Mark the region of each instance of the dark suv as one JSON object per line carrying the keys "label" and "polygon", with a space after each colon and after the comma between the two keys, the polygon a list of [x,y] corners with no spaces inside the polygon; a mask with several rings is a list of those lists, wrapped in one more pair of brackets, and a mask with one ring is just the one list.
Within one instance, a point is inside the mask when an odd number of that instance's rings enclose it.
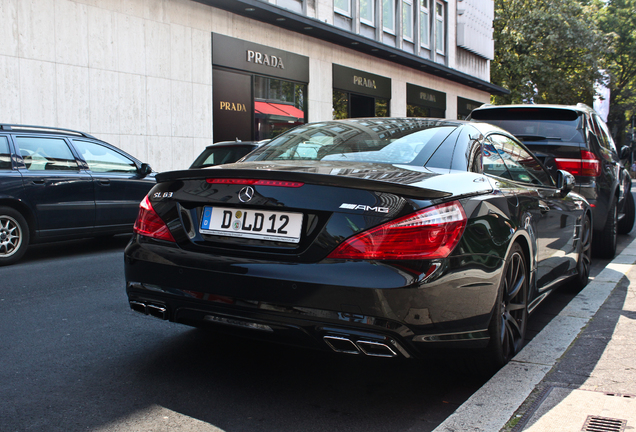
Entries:
{"label": "dark suv", "polygon": [[131,233],[139,208],[139,203],[155,183],[151,168],[123,151],[86,133],[63,129],[32,126],[0,124],[0,265],[12,264],[23,256],[29,244],[66,239]]}
{"label": "dark suv", "polygon": [[606,125],[593,109],[582,103],[575,106],[557,105],[485,105],[472,111],[467,119],[494,124],[508,130],[524,143],[544,164],[554,176],[559,169],[568,171],[576,177],[576,187],[575,191],[586,197],[593,208],[593,221],[594,227],[593,248],[597,256],[610,258],[615,255],[617,233],[626,234],[630,232],[634,223],[634,201],[631,191],[631,178],[620,160],[629,157],[629,147],[623,147],[619,155]]}

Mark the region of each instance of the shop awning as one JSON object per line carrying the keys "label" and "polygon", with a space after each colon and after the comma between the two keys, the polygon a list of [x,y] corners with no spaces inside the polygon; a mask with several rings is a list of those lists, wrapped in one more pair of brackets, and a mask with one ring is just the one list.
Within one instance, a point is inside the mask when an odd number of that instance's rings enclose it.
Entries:
{"label": "shop awning", "polygon": [[280,116],[293,118],[298,119],[304,119],[304,112],[301,110],[291,105],[281,104],[268,102],[256,101],[254,102],[255,108],[255,113],[258,114]]}

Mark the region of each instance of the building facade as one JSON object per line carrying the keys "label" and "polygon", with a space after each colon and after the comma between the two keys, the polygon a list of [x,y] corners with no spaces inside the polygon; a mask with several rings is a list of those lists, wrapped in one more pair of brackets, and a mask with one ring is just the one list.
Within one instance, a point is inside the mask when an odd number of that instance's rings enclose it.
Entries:
{"label": "building facade", "polygon": [[492,22],[495,14],[492,0],[40,0],[0,0],[0,13],[4,20],[0,30],[0,76],[0,122],[69,128],[87,132],[113,144],[151,164],[158,171],[187,168],[204,146],[222,140],[258,140],[268,138],[301,123],[338,118],[374,116],[419,116],[443,118],[463,118],[474,106],[490,101],[490,95],[507,92],[489,82],[489,64],[493,57]]}

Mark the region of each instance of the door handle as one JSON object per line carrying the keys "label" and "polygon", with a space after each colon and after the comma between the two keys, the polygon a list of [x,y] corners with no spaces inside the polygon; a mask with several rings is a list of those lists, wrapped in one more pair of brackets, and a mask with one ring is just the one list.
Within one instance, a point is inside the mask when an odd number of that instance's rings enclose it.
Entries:
{"label": "door handle", "polygon": [[538,205],[541,212],[542,213],[548,213],[546,212],[550,211],[550,207],[544,204],[539,203],[541,204]]}
{"label": "door handle", "polygon": [[45,184],[45,180],[43,179],[40,179],[36,180],[32,180],[33,185],[34,184],[43,185]]}
{"label": "door handle", "polygon": [[99,182],[101,185],[107,186],[110,185],[110,180],[106,179],[103,179],[99,180]]}

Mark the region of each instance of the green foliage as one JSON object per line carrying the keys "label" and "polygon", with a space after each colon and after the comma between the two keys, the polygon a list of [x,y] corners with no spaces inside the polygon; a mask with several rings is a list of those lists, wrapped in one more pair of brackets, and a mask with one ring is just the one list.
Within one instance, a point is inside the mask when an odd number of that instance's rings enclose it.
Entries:
{"label": "green foliage", "polygon": [[596,4],[583,5],[575,0],[495,0],[495,19],[494,23],[495,45],[495,59],[491,65],[491,82],[509,89],[511,95],[497,96],[494,103],[521,103],[525,102],[574,104],[582,102],[592,105],[594,94],[593,84],[599,78],[600,60],[607,49],[607,39],[598,29],[593,20],[598,8]]}
{"label": "green foliage", "polygon": [[604,53],[603,66],[607,71],[610,77],[609,87],[610,91],[610,112],[608,118],[608,124],[616,141],[619,146],[631,144],[624,137],[631,124],[631,118],[636,112],[636,0],[610,0],[606,2],[595,0],[595,4],[598,9],[596,20],[599,29],[611,38],[612,48]]}

